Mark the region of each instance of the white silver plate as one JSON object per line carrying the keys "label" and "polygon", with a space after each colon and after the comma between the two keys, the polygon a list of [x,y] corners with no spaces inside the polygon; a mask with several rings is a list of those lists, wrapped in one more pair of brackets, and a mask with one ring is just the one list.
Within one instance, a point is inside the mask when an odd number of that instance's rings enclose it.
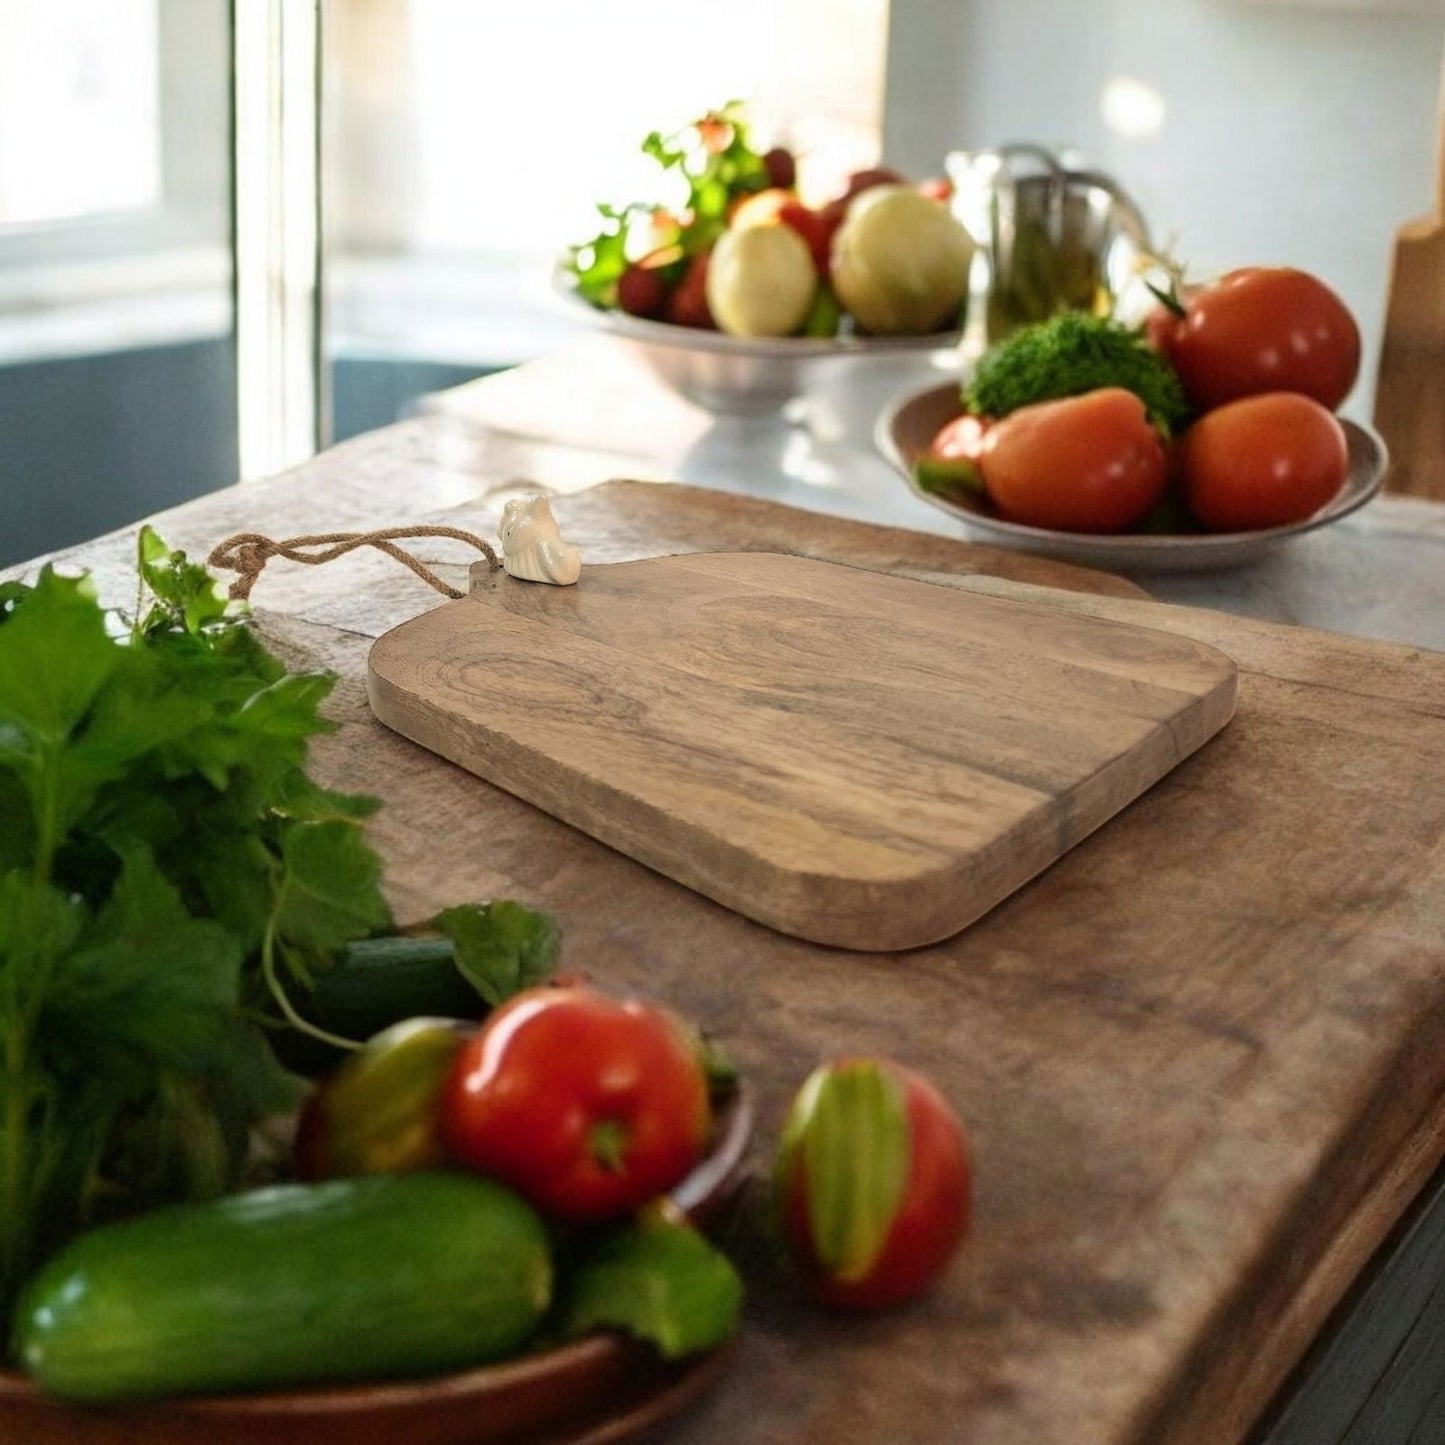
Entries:
{"label": "white silver plate", "polygon": [[1285,541],[1335,521],[1360,508],[1380,491],[1388,466],[1388,449],[1373,428],[1342,419],[1348,443],[1350,463],[1346,481],[1334,498],[1311,517],[1295,524],[1247,532],[1194,534],[1086,534],[1039,528],[1004,520],[988,511],[987,504],[939,496],[919,487],[912,464],[946,422],[962,412],[958,382],[951,382],[897,398],[878,418],[873,434],[876,446],[918,496],[996,543],[1069,562],[1127,572],[1200,571],[1229,568],[1254,561]]}
{"label": "white silver plate", "polygon": [[956,349],[961,335],[956,331],[919,336],[742,338],[715,331],[634,317],[626,312],[595,307],[580,296],[565,271],[559,271],[553,281],[557,292],[601,328],[627,342],[660,379],[690,401],[711,411],[736,414],[775,411],[806,390],[811,369],[828,361]]}

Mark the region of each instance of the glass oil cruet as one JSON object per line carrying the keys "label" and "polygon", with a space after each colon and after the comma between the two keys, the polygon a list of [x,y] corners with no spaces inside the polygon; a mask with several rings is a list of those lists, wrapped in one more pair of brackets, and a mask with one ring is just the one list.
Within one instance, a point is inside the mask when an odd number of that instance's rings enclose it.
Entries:
{"label": "glass oil cruet", "polygon": [[1012,144],[975,151],[956,151],[946,158],[946,170],[953,187],[953,210],[972,235],[976,248],[963,350],[974,355],[1017,329],[1069,309],[1108,316],[1152,249],[1144,216],[1115,180],[1096,170],[1076,168],[1046,148],[1035,144]]}

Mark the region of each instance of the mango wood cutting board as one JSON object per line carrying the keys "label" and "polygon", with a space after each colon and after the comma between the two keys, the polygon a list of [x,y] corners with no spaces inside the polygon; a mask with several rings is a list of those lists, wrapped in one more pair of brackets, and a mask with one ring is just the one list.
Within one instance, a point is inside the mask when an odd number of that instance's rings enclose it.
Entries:
{"label": "mango wood cutting board", "polygon": [[1234,712],[1236,666],[1219,650],[1162,633],[786,554],[703,553],[588,567],[577,587],[555,589],[477,568],[472,593],[392,629],[371,649],[367,687],[375,715],[395,730],[728,907],[789,934],[854,949],[896,950],[929,944],[957,933],[1113,816],[1217,732]]}

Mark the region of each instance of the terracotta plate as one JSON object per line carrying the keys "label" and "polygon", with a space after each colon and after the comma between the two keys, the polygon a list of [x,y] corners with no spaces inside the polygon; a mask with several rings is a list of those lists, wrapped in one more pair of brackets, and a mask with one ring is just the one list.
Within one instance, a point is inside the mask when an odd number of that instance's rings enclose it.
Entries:
{"label": "terracotta plate", "polygon": [[952,515],[993,542],[1074,563],[1118,571],[1201,571],[1236,566],[1257,560],[1284,541],[1344,517],[1369,501],[1381,489],[1388,462],[1386,447],[1376,431],[1357,423],[1343,420],[1349,446],[1350,468],[1345,484],[1331,502],[1305,521],[1286,526],[1241,533],[1161,535],[1129,534],[1095,535],[1049,530],[1006,521],[991,512],[986,502],[942,497],[920,488],[912,464],[944,423],[961,412],[958,382],[950,382],[899,398],[880,415],[874,433],[875,444],[920,498]]}
{"label": "terracotta plate", "polygon": [[[337,1445],[490,1445],[523,1441],[530,1445],[605,1445],[630,1439],[684,1407],[718,1376],[729,1354],[726,1348],[697,1360],[666,1366],[650,1349],[617,1335],[601,1334],[553,1349],[446,1377],[223,1397],[201,1397],[108,1408],[66,1406],[43,1397],[15,1372],[0,1372],[0,1440],[31,1445]],[[748,1172],[754,1110],[745,1088],[720,1112],[718,1138],[711,1155],[673,1192],[673,1200],[700,1226],[716,1218],[737,1193]]]}

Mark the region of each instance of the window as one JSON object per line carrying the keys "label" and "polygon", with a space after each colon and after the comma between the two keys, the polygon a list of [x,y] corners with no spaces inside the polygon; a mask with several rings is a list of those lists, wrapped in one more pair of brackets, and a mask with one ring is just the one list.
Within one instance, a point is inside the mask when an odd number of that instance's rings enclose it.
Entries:
{"label": "window", "polygon": [[0,0],[0,314],[154,290],[161,279],[166,290],[228,285],[230,208],[229,21],[226,0]]}
{"label": "window", "polygon": [[0,227],[32,224],[155,207],[161,199],[158,0],[0,0]]}
{"label": "window", "polygon": [[652,198],[658,172],[638,149],[648,131],[679,129],[706,108],[734,99],[748,101],[761,132],[804,152],[803,186],[876,162],[880,147],[887,0],[671,0],[530,0],[526,6],[483,5],[475,0],[331,0],[327,13],[326,174],[324,185],[330,326],[326,347],[332,358],[391,356],[485,367],[524,359],[570,326],[549,291],[551,265],[569,243],[583,240],[597,229],[596,203]]}
{"label": "window", "polygon": [[235,367],[233,362],[230,237],[230,0],[0,0],[0,564],[29,557],[120,525],[236,478]]}

